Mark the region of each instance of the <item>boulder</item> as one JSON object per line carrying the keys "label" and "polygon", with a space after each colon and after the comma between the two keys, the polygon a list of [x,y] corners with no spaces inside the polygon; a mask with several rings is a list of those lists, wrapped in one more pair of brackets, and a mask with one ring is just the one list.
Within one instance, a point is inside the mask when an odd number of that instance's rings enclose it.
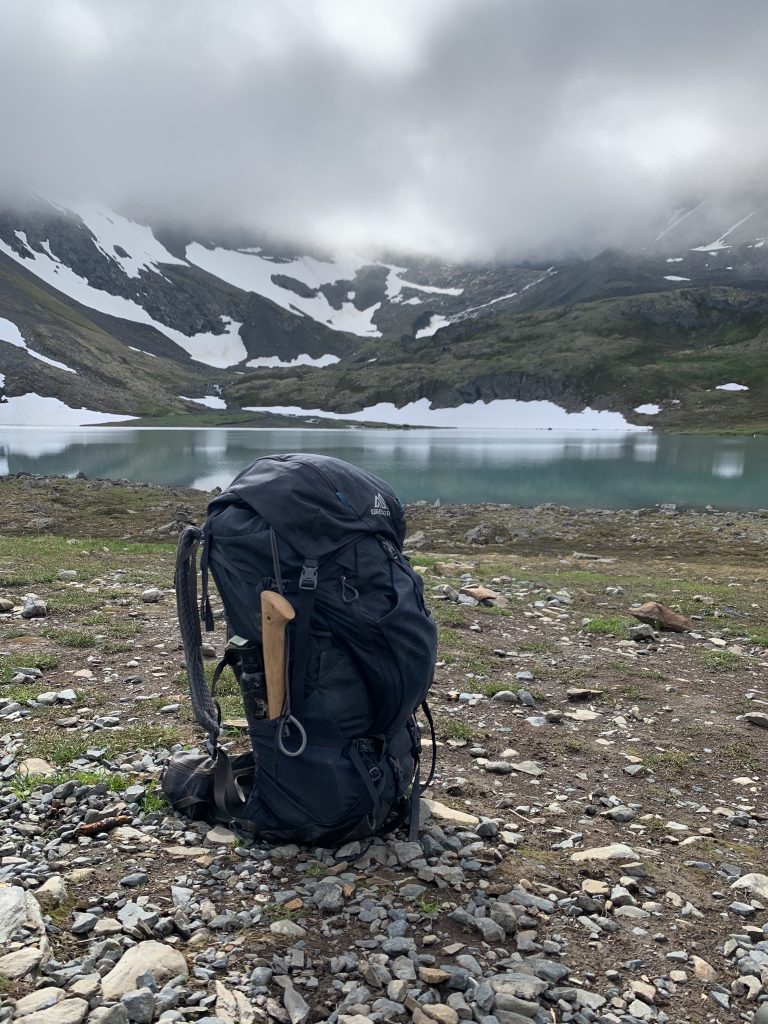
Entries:
{"label": "boulder", "polygon": [[125,993],[135,990],[138,986],[138,978],[147,972],[153,976],[158,987],[178,976],[187,977],[189,972],[185,958],[179,951],[168,945],[152,940],[147,940],[129,948],[116,965],[104,978],[102,984],[103,996],[105,1000],[119,1000]]}

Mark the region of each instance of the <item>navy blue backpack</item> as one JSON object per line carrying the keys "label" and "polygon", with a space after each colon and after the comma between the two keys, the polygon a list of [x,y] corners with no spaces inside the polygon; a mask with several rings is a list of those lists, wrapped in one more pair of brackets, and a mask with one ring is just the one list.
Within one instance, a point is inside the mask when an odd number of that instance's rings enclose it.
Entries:
{"label": "navy blue backpack", "polygon": [[[366,471],[334,458],[303,453],[258,458],[209,504],[205,525],[185,529],[179,540],[176,577],[177,605],[195,717],[208,734],[205,755],[175,754],[164,774],[163,788],[172,806],[191,817],[229,823],[265,840],[332,845],[389,831],[411,818],[411,835],[417,834],[419,799],[434,771],[434,733],[426,697],[433,678],[437,641],[436,625],[424,603],[422,580],[402,554],[405,526],[403,508],[389,485]],[[230,664],[239,683],[252,751],[232,756],[220,745],[221,714],[203,670],[201,620],[210,631],[214,623],[208,594],[209,575],[213,577],[224,608],[229,643],[212,682]],[[269,673],[270,643],[264,601],[277,601],[291,616],[285,627],[284,683],[278,706],[273,706],[274,666]],[[419,770],[421,743],[415,715],[423,707],[432,735],[432,769],[422,785]],[[197,552],[203,584],[198,601]]]}

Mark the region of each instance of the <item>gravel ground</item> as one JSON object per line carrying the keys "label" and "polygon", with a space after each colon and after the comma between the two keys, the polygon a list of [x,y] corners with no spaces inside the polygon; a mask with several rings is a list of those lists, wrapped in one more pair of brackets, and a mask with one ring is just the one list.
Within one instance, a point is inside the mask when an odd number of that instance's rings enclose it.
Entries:
{"label": "gravel ground", "polygon": [[[762,513],[687,512],[668,507],[632,513],[478,506],[409,508],[409,548],[440,626],[440,651],[431,702],[438,726],[438,772],[425,801],[418,844],[399,836],[334,850],[246,845],[233,833],[173,816],[158,791],[158,777],[171,751],[201,742],[188,705],[172,595],[173,535],[180,520],[198,517],[210,495],[82,481],[24,478],[0,482],[0,1020],[42,1024],[184,1021],[211,1024],[396,1021],[512,1023],[768,1021],[768,868],[765,791],[768,726],[768,615],[765,598],[768,519]],[[685,633],[640,628],[629,607],[654,600],[690,619]],[[232,745],[243,746],[237,689],[231,679],[222,694]],[[211,670],[224,642],[221,627],[209,637]]]}

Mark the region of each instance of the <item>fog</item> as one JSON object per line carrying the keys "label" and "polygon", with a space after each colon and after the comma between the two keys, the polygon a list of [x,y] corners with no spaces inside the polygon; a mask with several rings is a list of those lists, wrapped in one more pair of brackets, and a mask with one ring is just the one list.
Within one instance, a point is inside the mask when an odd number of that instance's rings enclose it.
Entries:
{"label": "fog", "polygon": [[768,5],[760,0],[643,0],[387,0],[162,0],[0,0],[0,136],[3,141],[0,196],[12,203],[23,189],[48,196],[96,199],[140,219],[218,236],[233,230],[364,252],[405,249],[459,258],[526,257],[592,252],[607,245],[641,247],[663,228],[673,209],[705,199],[762,188],[768,150],[764,113],[768,92]]}

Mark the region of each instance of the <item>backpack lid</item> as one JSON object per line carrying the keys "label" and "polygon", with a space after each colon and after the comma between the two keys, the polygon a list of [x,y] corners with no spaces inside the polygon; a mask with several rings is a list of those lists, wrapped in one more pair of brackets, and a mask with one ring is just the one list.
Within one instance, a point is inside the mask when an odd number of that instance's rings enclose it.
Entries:
{"label": "backpack lid", "polygon": [[378,534],[402,549],[405,533],[405,523],[402,505],[389,484],[365,470],[334,457],[311,454],[293,453],[259,458],[238,474],[227,489],[208,506],[209,514],[236,499],[247,503],[283,538],[305,558],[320,558],[342,546],[354,541],[354,535]]}

